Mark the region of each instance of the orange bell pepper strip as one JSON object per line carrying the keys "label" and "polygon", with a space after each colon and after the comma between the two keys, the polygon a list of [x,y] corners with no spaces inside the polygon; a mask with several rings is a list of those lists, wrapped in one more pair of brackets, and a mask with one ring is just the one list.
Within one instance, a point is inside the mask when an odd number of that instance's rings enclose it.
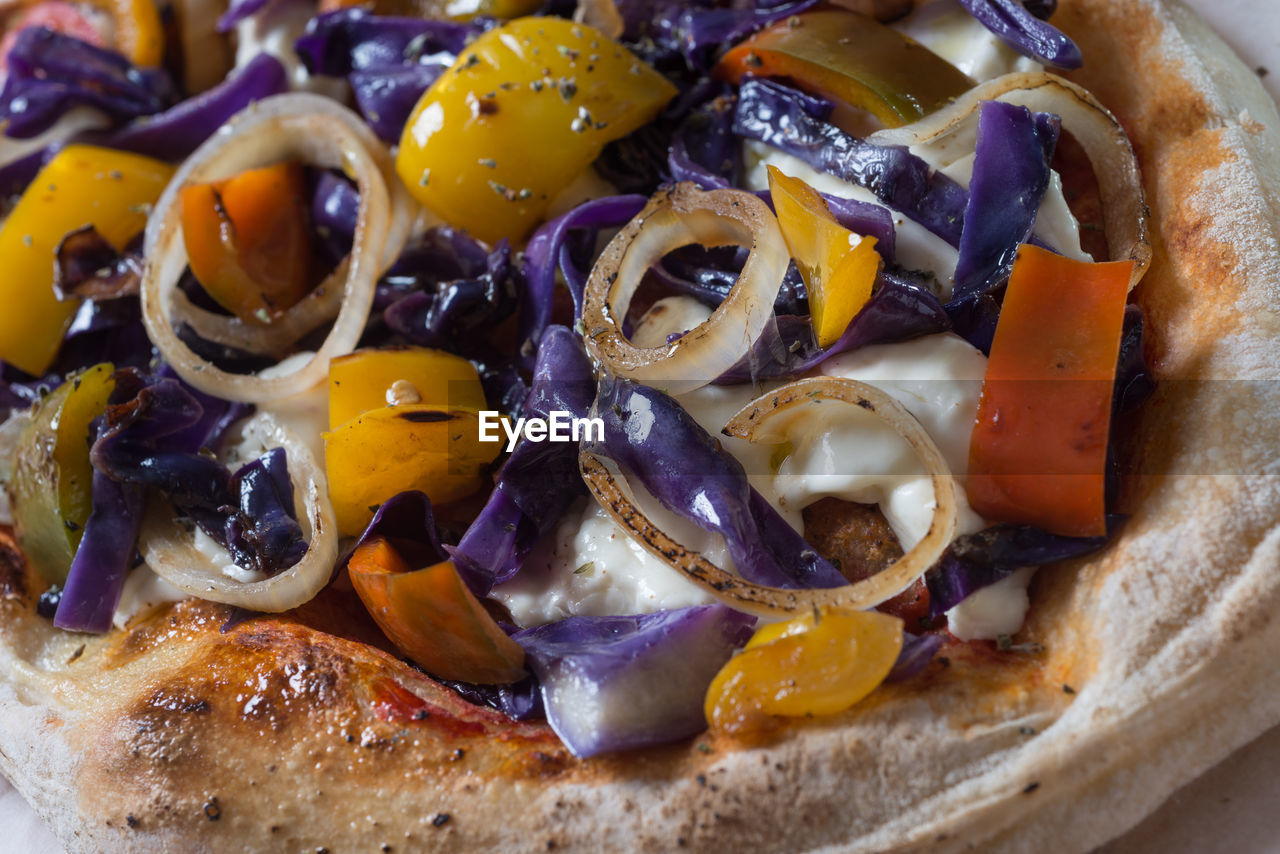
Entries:
{"label": "orange bell pepper strip", "polygon": [[356,549],[348,564],[348,572],[356,591],[376,622],[393,644],[435,677],[481,684],[505,684],[524,678],[524,650],[501,629],[468,588],[450,560],[414,571],[385,538],[373,538]]}
{"label": "orange bell pepper strip", "polygon": [[298,162],[290,162],[248,171],[226,181],[186,186],[181,195],[183,233],[191,270],[211,297],[246,323],[268,325],[308,294],[310,279],[311,248],[303,169]]}
{"label": "orange bell pepper strip", "polygon": [[1133,261],[1091,263],[1072,260],[1026,244],[1020,248],[1011,275],[992,346],[970,448],[967,494],[972,508],[988,519],[1034,525],[1063,536],[1088,537],[1105,535],[1105,468],[1113,390],[1126,300]]}
{"label": "orange bell pepper strip", "polygon": [[817,191],[801,180],[786,175],[770,165],[768,171],[770,191],[783,236],[806,285],[814,331],[819,347],[828,347],[838,339],[870,297],[881,263],[880,255],[875,250],[876,238],[855,234],[838,223]]}
{"label": "orange bell pepper strip", "polygon": [[136,66],[145,67],[159,66],[163,60],[164,48],[164,34],[159,12],[155,0],[91,0],[91,4],[109,14],[113,20],[115,49]]}
{"label": "orange bell pepper strip", "polygon": [[67,234],[91,223],[110,245],[120,250],[145,227],[150,207],[161,194],[175,170],[168,164],[148,157],[80,144],[67,146],[45,165],[28,186],[0,228],[0,258],[5,266],[0,282],[0,358],[37,377],[47,371],[56,357],[65,331],[79,304],[79,299],[60,301],[53,289],[56,249]]}
{"label": "orange bell pepper strip", "polygon": [[867,110],[887,128],[908,124],[936,110],[972,87],[969,78],[954,66],[901,33],[866,16],[842,10],[819,10],[799,14],[766,28],[732,48],[719,61],[713,72],[716,77],[738,84],[745,75],[787,78],[801,89],[836,102],[833,122],[853,134],[865,130],[856,119],[856,110]]}

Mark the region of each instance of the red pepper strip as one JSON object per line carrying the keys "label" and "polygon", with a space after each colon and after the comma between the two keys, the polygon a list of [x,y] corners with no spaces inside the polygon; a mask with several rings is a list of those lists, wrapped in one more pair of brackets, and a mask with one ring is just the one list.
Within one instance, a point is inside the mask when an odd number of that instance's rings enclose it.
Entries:
{"label": "red pepper strip", "polygon": [[525,676],[523,650],[498,625],[468,589],[450,560],[413,571],[389,542],[381,537],[369,540],[355,550],[347,566],[353,586],[382,630],[403,652],[435,677],[481,684],[499,684],[517,681]]}
{"label": "red pepper strip", "polygon": [[1091,263],[1072,260],[1029,245],[1022,245],[1014,263],[990,355],[970,451],[967,491],[971,507],[988,519],[1029,524],[1066,537],[1105,536],[1104,479],[1112,396],[1125,305],[1133,261]]}
{"label": "red pepper strip", "polygon": [[185,244],[192,272],[213,299],[246,322],[267,325],[307,295],[310,276],[311,249],[303,169],[299,163],[291,162],[248,171],[226,181],[186,186],[182,192],[182,220]]}

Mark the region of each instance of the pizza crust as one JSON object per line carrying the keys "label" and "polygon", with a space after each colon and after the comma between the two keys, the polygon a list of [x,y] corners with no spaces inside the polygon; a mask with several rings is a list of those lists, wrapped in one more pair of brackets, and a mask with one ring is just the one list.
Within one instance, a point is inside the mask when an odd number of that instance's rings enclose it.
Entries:
{"label": "pizza crust", "polygon": [[1078,39],[1090,64],[1078,77],[1120,116],[1135,142],[1156,227],[1155,262],[1137,294],[1147,313],[1159,390],[1136,424],[1124,501],[1134,514],[1118,541],[1098,558],[1042,571],[1033,587],[1033,611],[1019,640],[1044,643],[1046,653],[994,653],[978,645],[952,647],[918,679],[884,687],[846,715],[789,726],[752,746],[710,736],[662,750],[586,761],[574,760],[543,725],[517,725],[464,703],[388,653],[361,642],[378,637],[365,618],[329,593],[288,617],[252,620],[222,631],[231,609],[190,600],[102,640],[60,633],[33,613],[35,582],[6,550],[0,572],[0,766],[70,850],[358,850],[614,848],[924,850],[1088,850],[1135,824],[1171,792],[1280,719],[1280,668],[1269,654],[1280,640],[1280,467],[1274,437],[1280,434],[1280,249],[1275,225],[1280,221],[1280,117],[1252,74],[1183,7],[1154,0],[1063,0],[1057,22]]}

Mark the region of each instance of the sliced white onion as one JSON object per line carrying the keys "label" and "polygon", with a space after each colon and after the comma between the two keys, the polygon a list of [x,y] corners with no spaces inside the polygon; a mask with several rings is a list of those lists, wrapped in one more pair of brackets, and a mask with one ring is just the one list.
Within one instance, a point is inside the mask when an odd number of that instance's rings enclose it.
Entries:
{"label": "sliced white onion", "polygon": [[1016,72],[999,77],[975,87],[945,107],[909,125],[875,132],[867,140],[882,145],[924,146],[959,156],[973,152],[976,144],[978,108],[983,100],[995,100],[1023,106],[1033,111],[1054,113],[1062,117],[1063,127],[1082,145],[1096,174],[1103,208],[1104,229],[1113,260],[1133,260],[1135,264],[1129,288],[1136,286],[1150,264],[1149,212],[1145,203],[1139,168],[1129,138],[1115,117],[1088,90],[1049,72]]}
{"label": "sliced white onion", "polygon": [[[331,358],[351,351],[358,341],[371,308],[377,276],[400,254],[412,221],[413,204],[398,178],[387,150],[358,115],[331,99],[300,92],[270,97],[242,111],[199,148],[178,171],[158,201],[147,225],[145,247],[147,264],[141,288],[143,319],[152,342],[185,381],[201,390],[230,401],[261,402],[298,393],[324,378]],[[341,289],[341,303],[329,334],[313,359],[291,374],[269,378],[225,372],[198,356],[177,337],[173,322],[185,319],[178,309],[192,307],[188,301],[178,301],[178,282],[188,262],[181,225],[180,191],[187,185],[227,179],[244,171],[295,158],[323,168],[341,169],[357,183],[360,199],[356,230]],[[292,330],[276,331],[283,341]],[[328,293],[318,301],[334,298]]]}
{"label": "sliced white onion", "polygon": [[179,289],[173,295],[175,311],[200,338],[255,354],[280,358],[287,354],[297,341],[336,316],[342,304],[344,282],[348,275],[349,259],[344,258],[329,276],[298,303],[288,309],[268,327],[245,323],[237,317],[211,312],[196,305]]}
{"label": "sliced white onion", "polygon": [[[584,341],[593,356],[614,373],[678,395],[708,384],[745,356],[773,314],[773,306],[790,258],[775,216],[759,198],[742,190],[724,189],[705,192],[688,182],[658,192],[644,209],[613,238],[595,264],[585,288],[583,309]],[[708,247],[739,245],[751,250],[737,282],[709,319],[675,341],[656,348],[638,348],[627,339],[620,328],[632,298],[651,267],[671,251],[693,243]]]}
{"label": "sliced white onion", "polygon": [[900,559],[877,574],[848,586],[820,589],[783,589],[752,583],[714,564],[670,538],[646,517],[604,463],[588,451],[580,453],[580,468],[587,485],[610,516],[643,546],[699,586],[735,609],[768,617],[805,612],[816,607],[863,609],[873,607],[905,590],[938,560],[955,535],[958,502],[955,482],[941,452],[923,427],[900,403],[874,386],[850,379],[822,377],[796,381],[758,398],[732,418],[723,432],[752,441],[780,442],[786,438],[782,432],[770,432],[764,425],[782,412],[802,406],[828,405],[832,402],[853,404],[885,420],[912,446],[929,472],[935,495],[934,515],[927,535]]}
{"label": "sliced white onion", "polygon": [[622,36],[625,28],[625,22],[613,0],[578,0],[573,15],[574,22],[583,23],[597,29],[610,38],[619,40]]}
{"label": "sliced white onion", "polygon": [[324,472],[305,443],[268,413],[259,413],[247,421],[242,432],[259,437],[264,447],[283,447],[287,455],[289,471],[301,511],[298,518],[309,548],[298,563],[274,576],[249,581],[237,580],[210,556],[196,547],[194,533],[178,522],[176,513],[169,501],[153,499],[148,506],[139,536],[139,547],[146,563],[156,574],[189,595],[259,611],[276,613],[298,607],[313,598],[329,581],[338,555],[338,538],[335,515],[329,500]]}

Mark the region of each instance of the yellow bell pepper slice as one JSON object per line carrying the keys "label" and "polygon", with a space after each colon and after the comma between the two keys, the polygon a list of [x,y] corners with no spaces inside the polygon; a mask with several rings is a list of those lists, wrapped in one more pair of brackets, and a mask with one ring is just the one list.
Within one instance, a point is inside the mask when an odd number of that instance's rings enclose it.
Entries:
{"label": "yellow bell pepper slice", "polygon": [[902,648],[903,620],[875,611],[845,611],[822,608],[784,623],[768,625],[758,630],[744,650],[729,661],[715,677],[706,696],[704,712],[711,727],[732,733],[746,733],[766,729],[774,723],[773,716],[790,717],[829,715],[844,711],[870,694],[889,674]]}
{"label": "yellow bell pepper slice", "polygon": [[371,410],[324,434],[327,478],[340,534],[357,535],[367,526],[378,506],[398,493],[417,489],[427,494],[433,503],[442,504],[465,497],[483,487],[483,471],[500,453],[501,443],[479,441],[479,415],[474,411],[443,409],[428,405],[404,405]]}
{"label": "yellow bell pepper slice", "polygon": [[403,382],[418,400],[407,403],[422,403],[442,409],[482,410],[486,408],[484,393],[476,369],[470,361],[448,352],[426,348],[405,346],[362,350],[331,360],[329,372],[329,426],[333,429],[362,414],[388,405],[388,392],[398,393]]}
{"label": "yellow bell pepper slice", "polygon": [[164,52],[164,34],[159,12],[155,0],[91,0],[91,4],[109,14],[113,20],[115,49],[137,67],[160,66]]}
{"label": "yellow bell pepper slice", "polygon": [[347,570],[353,585],[374,620],[392,642],[422,668],[439,678],[482,684],[512,683],[524,677],[524,650],[503,631],[467,587],[451,560],[414,571],[386,539],[375,538],[361,545],[351,556]]}
{"label": "yellow bell pepper slice", "polygon": [[0,358],[33,375],[42,375],[54,361],[67,326],[77,307],[77,301],[59,302],[52,288],[56,248],[67,234],[90,224],[113,246],[120,249],[144,228],[151,203],[155,202],[173,174],[173,166],[151,158],[85,145],[71,145],[59,152],[34,178],[0,229],[0,254],[5,266],[0,288]]}
{"label": "yellow bell pepper slice", "polygon": [[768,171],[770,189],[778,220],[785,240],[807,287],[814,331],[819,346],[825,347],[835,343],[870,297],[881,263],[880,255],[875,251],[876,239],[869,236],[859,236],[838,223],[818,193],[806,183],[769,166]]}
{"label": "yellow bell pepper slice", "polygon": [[92,508],[91,495],[92,474],[89,437],[91,421],[104,412],[114,385],[114,366],[104,362],[73,376],[41,402],[32,421],[24,430],[15,454],[11,483],[16,537],[29,563],[50,583],[64,582]]}
{"label": "yellow bell pepper slice", "polygon": [[417,200],[447,221],[488,242],[505,237],[520,243],[543,218],[552,199],[597,157],[605,144],[628,134],[652,120],[677,91],[672,84],[621,45],[589,26],[554,17],[521,18],[480,35],[422,96],[408,120],[401,139],[396,165],[399,176]]}

